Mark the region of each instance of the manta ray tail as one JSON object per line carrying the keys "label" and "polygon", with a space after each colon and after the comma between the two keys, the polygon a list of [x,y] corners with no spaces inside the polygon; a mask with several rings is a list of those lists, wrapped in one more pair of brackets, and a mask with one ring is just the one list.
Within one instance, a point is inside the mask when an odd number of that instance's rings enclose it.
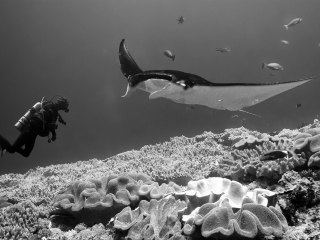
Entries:
{"label": "manta ray tail", "polygon": [[241,110],[237,110],[248,114],[249,114],[253,115],[257,117],[262,117],[262,116],[252,113],[246,111],[239,109]]}
{"label": "manta ray tail", "polygon": [[129,78],[129,77],[142,72],[142,71],[131,56],[126,47],[125,43],[125,39],[123,39],[120,44],[119,49],[119,55],[120,67],[122,72],[125,77]]}

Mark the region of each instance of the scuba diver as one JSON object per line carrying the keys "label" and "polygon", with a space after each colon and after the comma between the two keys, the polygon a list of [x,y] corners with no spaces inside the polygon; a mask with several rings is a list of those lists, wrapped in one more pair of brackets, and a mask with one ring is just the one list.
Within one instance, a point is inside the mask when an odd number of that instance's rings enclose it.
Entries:
{"label": "scuba diver", "polygon": [[[12,145],[10,143],[7,139],[0,135],[0,154],[1,158],[6,152],[12,153],[12,154],[16,152],[20,154],[25,157],[28,157],[32,151],[35,143],[35,141],[38,135],[42,137],[48,137],[48,142],[55,141],[56,139],[56,134],[55,130],[59,127],[56,123],[57,119],[61,124],[66,125],[66,122],[62,118],[58,111],[63,110],[61,111],[69,112],[69,102],[66,98],[59,96],[55,102],[50,101],[46,101],[43,97],[42,101],[37,103],[23,116],[20,119],[15,125],[15,126],[21,133]],[[51,140],[49,135],[51,131],[52,135]]]}

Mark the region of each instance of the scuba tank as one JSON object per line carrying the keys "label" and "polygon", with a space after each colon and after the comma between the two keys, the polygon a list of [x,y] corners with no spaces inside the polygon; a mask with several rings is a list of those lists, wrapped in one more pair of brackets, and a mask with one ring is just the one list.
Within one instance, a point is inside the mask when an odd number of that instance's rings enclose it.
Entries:
{"label": "scuba tank", "polygon": [[32,112],[36,112],[40,110],[42,107],[42,103],[38,102],[34,105],[34,106],[23,115],[15,125],[14,125],[17,130],[21,132],[26,125],[29,122],[30,118],[34,115],[31,112],[32,109]]}

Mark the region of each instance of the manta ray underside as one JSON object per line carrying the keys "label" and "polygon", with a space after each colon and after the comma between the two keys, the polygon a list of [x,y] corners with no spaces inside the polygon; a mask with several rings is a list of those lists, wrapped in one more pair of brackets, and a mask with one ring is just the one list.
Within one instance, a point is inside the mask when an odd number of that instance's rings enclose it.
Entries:
{"label": "manta ray underside", "polygon": [[169,99],[175,102],[193,105],[195,104],[202,105],[215,109],[221,110],[238,111],[242,111],[243,108],[255,105],[269,98],[305,83],[315,78],[313,77],[288,82],[266,83],[259,84],[253,83],[214,83],[206,80],[199,76],[193,74],[172,70],[158,70],[142,71],[131,56],[126,47],[124,38],[120,43],[119,52],[119,57],[121,70],[128,81],[127,93],[122,97],[129,96],[136,88],[150,93],[149,99],[154,99],[162,97]]}

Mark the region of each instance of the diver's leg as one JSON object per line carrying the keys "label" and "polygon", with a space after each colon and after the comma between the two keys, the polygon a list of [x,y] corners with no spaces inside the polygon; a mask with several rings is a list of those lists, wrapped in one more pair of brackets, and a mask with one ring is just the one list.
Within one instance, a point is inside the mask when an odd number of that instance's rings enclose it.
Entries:
{"label": "diver's leg", "polygon": [[[26,157],[28,157],[32,151],[35,144],[35,141],[37,137],[37,134],[32,133],[28,133],[24,139],[23,137],[23,143],[22,141],[18,141],[19,139],[13,144],[13,148],[16,149],[14,150],[23,156]],[[25,145],[25,148],[22,148],[23,145]],[[17,144],[17,145],[14,144],[18,143]]]}

